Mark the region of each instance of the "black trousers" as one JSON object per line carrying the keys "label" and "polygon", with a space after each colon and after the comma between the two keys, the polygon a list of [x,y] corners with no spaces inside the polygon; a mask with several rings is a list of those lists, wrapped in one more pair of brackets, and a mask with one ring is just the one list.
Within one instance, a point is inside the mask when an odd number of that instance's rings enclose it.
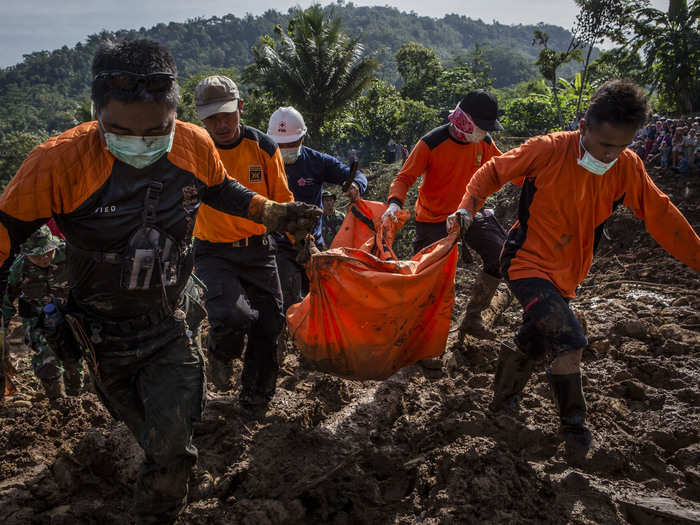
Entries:
{"label": "black trousers", "polygon": [[237,247],[227,244],[195,240],[195,267],[197,275],[206,284],[205,303],[210,326],[209,351],[222,360],[236,358],[242,355],[246,334],[247,342],[242,377],[243,392],[255,393],[269,397],[274,393],[279,364],[276,350],[278,338],[284,326],[284,317],[282,313],[282,297],[276,262],[274,245],[268,243]]}
{"label": "black trousers", "polygon": [[516,334],[515,341],[518,347],[533,358],[546,357],[550,363],[554,358],[567,352],[578,350],[587,345],[587,339],[583,329],[571,310],[568,298],[564,298],[550,281],[539,278],[523,278],[507,281],[508,285],[523,307],[523,324]]}
{"label": "black trousers", "polygon": [[[501,274],[499,261],[501,251],[507,235],[504,229],[492,214],[477,213],[472,224],[464,237],[469,247],[476,251],[482,259],[484,272],[494,277],[501,278]],[[420,222],[416,221],[416,236],[413,243],[414,254],[447,235],[445,222],[433,223]]]}

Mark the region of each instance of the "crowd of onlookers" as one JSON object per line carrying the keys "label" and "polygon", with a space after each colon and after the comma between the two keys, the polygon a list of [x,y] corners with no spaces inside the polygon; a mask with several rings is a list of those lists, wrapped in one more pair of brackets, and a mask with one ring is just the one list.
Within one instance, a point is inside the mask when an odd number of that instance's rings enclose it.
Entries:
{"label": "crowd of onlookers", "polygon": [[630,147],[644,160],[647,166],[658,166],[667,167],[677,172],[685,174],[693,174],[700,170],[700,143],[697,138],[700,133],[700,117],[672,119],[657,115],[653,115],[648,125],[639,131],[634,142]]}

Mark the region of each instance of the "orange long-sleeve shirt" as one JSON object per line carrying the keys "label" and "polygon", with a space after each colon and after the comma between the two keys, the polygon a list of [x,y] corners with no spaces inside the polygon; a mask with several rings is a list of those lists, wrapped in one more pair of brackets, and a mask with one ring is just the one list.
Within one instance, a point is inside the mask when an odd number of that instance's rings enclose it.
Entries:
{"label": "orange long-sleeve shirt", "polygon": [[[218,153],[229,175],[242,185],[259,194],[277,202],[293,202],[293,196],[288,187],[283,161],[278,147],[270,137],[256,129],[248,126],[242,126],[240,141],[230,146],[217,146]],[[266,230],[265,226],[242,217],[237,217],[218,211],[208,205],[202,205],[197,218],[194,235],[199,239],[211,242],[223,243],[234,242],[249,237],[263,234]]]}
{"label": "orange long-sleeve shirt", "polygon": [[521,146],[489,161],[472,178],[459,206],[475,213],[483,204],[484,200],[507,182],[525,176],[520,200],[519,219],[511,229],[501,255],[502,264],[506,268],[509,280],[534,277],[550,280],[564,297],[574,297],[576,288],[587,275],[592,263],[596,230],[612,213],[614,204],[621,203],[631,208],[636,216],[644,220],[647,230],[666,251],[695,270],[700,270],[700,239],[683,215],[655,185],[648,175],[640,158],[630,149],[625,150],[611,169],[600,177],[577,165],[579,153],[579,131],[555,133],[533,138]]}
{"label": "orange long-sleeve shirt", "polygon": [[476,143],[462,143],[449,136],[449,123],[435,129],[420,139],[409,155],[402,168],[391,185],[388,200],[396,199],[402,206],[409,189],[422,174],[423,179],[415,206],[415,217],[417,221],[434,223],[443,221],[457,209],[468,182],[481,165],[493,157],[501,154],[489,135],[484,141]]}

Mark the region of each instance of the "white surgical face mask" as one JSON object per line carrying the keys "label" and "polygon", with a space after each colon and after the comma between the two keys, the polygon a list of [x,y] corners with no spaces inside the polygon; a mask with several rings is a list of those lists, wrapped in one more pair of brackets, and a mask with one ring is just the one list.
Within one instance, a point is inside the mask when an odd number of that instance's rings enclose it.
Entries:
{"label": "white surgical face mask", "polygon": [[135,136],[119,135],[107,132],[103,129],[106,147],[114,156],[123,162],[136,168],[141,169],[153,164],[172,149],[175,129],[175,125],[168,135],[156,136]]}
{"label": "white surgical face mask", "polygon": [[476,127],[473,133],[469,134],[470,133],[464,134],[466,142],[480,142],[484,140],[487,134],[486,131]]}
{"label": "white surgical face mask", "polygon": [[281,155],[284,162],[284,164],[291,164],[295,163],[300,155],[302,146],[301,143],[299,146],[292,148],[280,148]]}
{"label": "white surgical face mask", "polygon": [[[605,163],[592,156],[584,147],[581,138],[579,141],[579,157],[577,160],[578,165],[590,172],[600,176],[604,175],[616,162],[617,158],[608,163]],[[581,148],[584,152],[583,157],[580,157],[580,152]]]}

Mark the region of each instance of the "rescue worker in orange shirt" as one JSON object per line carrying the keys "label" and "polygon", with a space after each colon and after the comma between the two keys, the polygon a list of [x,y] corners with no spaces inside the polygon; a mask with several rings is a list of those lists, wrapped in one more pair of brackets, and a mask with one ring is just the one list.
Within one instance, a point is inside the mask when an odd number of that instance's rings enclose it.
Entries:
{"label": "rescue worker in orange shirt", "polygon": [[[381,220],[395,220],[395,213],[402,207],[408,191],[420,175],[424,177],[415,206],[416,236],[413,245],[414,253],[446,236],[445,222],[449,214],[455,211],[470,179],[480,166],[501,153],[487,132],[504,129],[497,119],[499,112],[496,98],[484,90],[476,90],[467,94],[450,114],[448,123],[432,130],[417,143],[391,185],[388,198],[389,206]],[[499,255],[507,234],[494,216],[491,209],[477,215],[464,238],[465,242],[480,255],[483,261],[483,270],[476,279],[462,326],[466,333],[480,339],[493,338],[494,334],[483,325],[481,312],[488,307],[501,280],[499,265]]]}
{"label": "rescue worker in orange shirt", "polygon": [[[207,286],[205,301],[210,326],[209,339],[209,377],[220,391],[231,389],[232,361],[242,355],[246,334],[247,342],[239,398],[242,407],[252,415],[260,415],[274,394],[278,368],[276,347],[278,338],[283,328],[282,295],[275,257],[275,248],[264,226],[245,218],[229,216],[205,204],[200,208],[195,229],[195,266],[197,274]],[[228,77],[216,75],[203,79],[195,88],[195,105],[198,114],[215,143],[219,154],[228,173],[245,187],[277,202],[290,202],[294,199],[288,187],[283,161],[278,146],[269,136],[240,122],[244,102],[235,83]]]}
{"label": "rescue worker in orange shirt", "polygon": [[470,181],[458,210],[448,218],[448,227],[467,229],[486,198],[508,182],[524,177],[519,206],[519,219],[510,231],[501,256],[501,268],[510,288],[524,308],[523,324],[515,336],[516,347],[502,346],[494,382],[492,408],[518,410],[520,395],[531,374],[536,360],[544,356],[547,361],[547,372],[558,408],[561,432],[568,453],[578,458],[585,457],[593,438],[585,424],[586,408],[581,379],[580,360],[588,339],[568,304],[591,267],[594,251],[605,221],[619,203],[628,206],[643,220],[649,233],[672,255],[695,270],[700,270],[700,239],[680,212],[656,186],[646,172],[643,162],[628,146],[649,115],[648,101],[641,88],[627,81],[615,80],[606,83],[595,93],[577,131],[554,133],[533,138],[521,146],[485,164]]}
{"label": "rescue worker in orange shirt", "polygon": [[143,40],[105,42],[96,52],[92,65],[92,98],[98,120],[82,124],[46,141],[32,151],[0,197],[0,263],[12,255],[32,233],[53,217],[66,238],[69,297],[62,314],[69,328],[63,325],[88,361],[99,397],[113,416],[126,424],[144,450],[144,460],[139,473],[134,510],[139,522],[172,523],[186,502],[190,473],[198,457],[193,441],[193,422],[200,419],[204,406],[204,382],[203,357],[188,335],[184,312],[177,308],[193,267],[192,234],[200,204],[204,203],[220,211],[264,223],[271,230],[283,230],[303,219],[310,229],[321,211],[303,203],[278,204],[252,192],[228,176],[209,134],[197,126],[175,120],[178,92],[176,64],[168,49],[153,41]]}

